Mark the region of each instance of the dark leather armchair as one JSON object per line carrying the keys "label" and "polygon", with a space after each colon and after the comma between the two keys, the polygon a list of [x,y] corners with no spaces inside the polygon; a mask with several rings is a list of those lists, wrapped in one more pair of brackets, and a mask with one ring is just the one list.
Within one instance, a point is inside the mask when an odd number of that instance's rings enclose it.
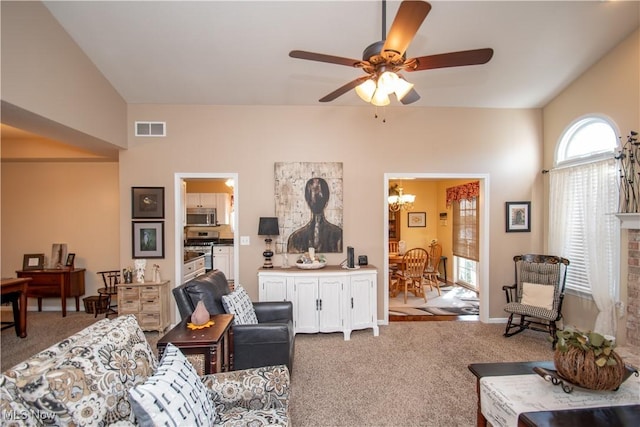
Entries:
{"label": "dark leather armchair", "polygon": [[[234,361],[234,369],[238,370],[266,366],[285,364],[292,373],[294,350],[293,315],[291,302],[283,301],[281,302],[253,302],[254,307],[259,324],[246,325],[233,325]],[[193,312],[198,301],[202,300],[210,314],[221,314],[225,312],[222,302],[222,296],[231,292],[225,274],[218,270],[213,270],[173,289],[173,293],[182,319],[190,317]]]}

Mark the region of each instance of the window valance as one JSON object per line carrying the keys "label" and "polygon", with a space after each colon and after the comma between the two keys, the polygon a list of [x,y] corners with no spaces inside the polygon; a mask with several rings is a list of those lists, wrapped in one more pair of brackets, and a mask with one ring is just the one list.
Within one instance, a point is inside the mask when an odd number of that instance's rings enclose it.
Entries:
{"label": "window valance", "polygon": [[453,201],[468,200],[472,200],[478,197],[480,188],[479,181],[476,181],[454,187],[446,188],[446,206],[449,207],[452,205]]}

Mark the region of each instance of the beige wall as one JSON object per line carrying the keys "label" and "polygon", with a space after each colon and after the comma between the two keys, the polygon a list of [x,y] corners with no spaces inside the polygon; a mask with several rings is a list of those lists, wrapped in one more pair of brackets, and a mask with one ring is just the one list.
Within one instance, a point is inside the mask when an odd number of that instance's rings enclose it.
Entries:
{"label": "beige wall", "polygon": [[[383,174],[391,172],[420,173],[474,173],[490,175],[490,264],[490,313],[492,317],[503,317],[502,307],[504,303],[501,286],[512,281],[512,258],[514,253],[541,250],[542,231],[537,220],[541,215],[541,115],[539,110],[462,109],[450,108],[388,108],[386,123],[373,119],[373,110],[367,107],[245,107],[130,105],[129,123],[142,119],[166,121],[168,137],[164,138],[139,138],[129,135],[129,149],[120,155],[120,175],[121,265],[130,265],[130,186],[165,186],[167,190],[166,258],[160,261],[161,269],[175,279],[175,230],[169,225],[175,222],[174,174],[179,173],[237,173],[239,223],[236,236],[251,236],[251,245],[239,247],[239,280],[253,298],[257,298],[257,270],[262,264],[263,241],[257,236],[258,217],[274,215],[274,162],[313,161],[344,162],[344,245],[354,246],[357,254],[368,254],[370,263],[379,267],[379,316],[383,317],[384,282],[382,278],[386,188]],[[504,202],[509,200],[533,200],[534,225],[532,233],[504,233]],[[328,254],[329,263],[338,263],[346,257],[342,254]],[[465,129],[464,136],[458,133],[462,123]]]}
{"label": "beige wall", "polygon": [[[500,286],[513,281],[512,254],[539,251],[544,249],[546,184],[540,170],[552,167],[553,148],[560,132],[576,117],[595,110],[611,115],[624,133],[638,126],[638,32],[601,61],[543,110],[385,107],[386,124],[373,118],[372,108],[323,106],[306,107],[129,105],[125,119],[123,101],[39,3],[23,2],[19,5],[2,1],[2,96],[3,120],[10,112],[26,112],[71,131],[70,141],[80,146],[101,140],[122,148],[119,167],[109,163],[2,163],[2,267],[3,277],[22,265],[22,253],[49,252],[51,243],[64,238],[91,270],[131,265],[130,187],[135,186],[164,186],[166,190],[166,258],[160,261],[163,277],[176,279],[174,175],[195,172],[238,173],[238,235],[251,236],[251,246],[239,246],[240,282],[257,299],[257,269],[262,263],[263,242],[256,236],[258,217],[274,214],[273,163],[291,161],[338,161],[344,164],[344,240],[379,268],[379,317],[383,317],[381,301],[385,298],[382,276],[386,187],[384,173],[486,174],[490,177],[486,200],[489,204],[489,302],[490,317],[502,319],[504,299]],[[532,201],[532,233],[509,233],[504,232],[504,202],[524,200]],[[132,134],[134,120],[167,121],[167,138],[135,138]],[[114,218],[92,217],[96,198]],[[345,254],[333,254],[328,261],[340,262]],[[569,308],[568,321],[579,314]]]}
{"label": "beige wall", "polygon": [[105,143],[112,144],[112,150],[126,147],[126,103],[77,45],[51,15],[47,8],[40,2],[24,1],[20,2],[1,2],[2,60],[2,119],[4,123],[37,133],[47,132],[49,137],[66,142],[72,142],[78,146],[103,152]]}
{"label": "beige wall", "polygon": [[[1,277],[15,277],[15,271],[21,268],[24,254],[43,253],[48,261],[53,243],[67,243],[69,252],[76,253],[75,266],[86,268],[86,296],[96,295],[100,284],[96,271],[120,268],[120,249],[118,164],[114,162],[108,163],[68,163],[23,162],[17,163],[1,163]],[[55,299],[44,299],[44,309],[60,309],[60,301]],[[31,305],[35,306],[35,300],[30,300]]]}
{"label": "beige wall", "polygon": [[[638,131],[640,126],[640,30],[637,30],[575,81],[543,109],[544,127],[544,169],[552,169],[556,146],[564,130],[577,119],[588,114],[602,114],[609,117],[617,126],[621,136],[625,139],[630,130]],[[591,299],[586,299],[571,295],[567,295],[563,309],[566,323],[582,328],[589,329],[594,327],[597,310]],[[626,304],[627,271],[626,258],[620,262],[621,272],[621,293]],[[544,179],[545,204],[548,192],[548,179]],[[619,330],[624,330],[625,319],[620,319]],[[618,335],[619,340],[623,339],[624,333]],[[545,237],[548,226],[548,218],[545,227]],[[545,214],[549,207],[545,205]]]}

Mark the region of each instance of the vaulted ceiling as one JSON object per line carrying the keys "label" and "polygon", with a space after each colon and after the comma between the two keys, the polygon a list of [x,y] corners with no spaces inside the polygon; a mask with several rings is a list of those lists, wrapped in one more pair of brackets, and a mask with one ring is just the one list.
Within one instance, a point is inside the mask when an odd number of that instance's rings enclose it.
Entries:
{"label": "vaulted ceiling", "polygon": [[[294,48],[360,60],[365,47],[382,38],[383,2],[363,0],[337,1],[57,1],[43,2],[52,14],[128,103],[235,105],[320,105],[320,98],[364,73],[351,67],[290,58],[288,54]],[[489,64],[405,73],[421,96],[420,100],[404,108],[440,106],[492,108],[541,108],[640,25],[640,1],[433,1],[431,10],[407,50],[407,57],[489,47],[495,52]],[[367,106],[354,92],[350,91],[329,104],[339,106]],[[386,26],[388,30],[401,2],[389,0],[386,4]],[[3,126],[2,139],[11,138],[14,133]]]}

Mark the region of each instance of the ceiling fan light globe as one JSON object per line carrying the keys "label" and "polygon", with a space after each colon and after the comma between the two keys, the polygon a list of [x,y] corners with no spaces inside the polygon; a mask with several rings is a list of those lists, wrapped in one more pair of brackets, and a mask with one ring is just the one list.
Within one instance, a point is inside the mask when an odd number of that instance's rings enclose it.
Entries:
{"label": "ceiling fan light globe", "polygon": [[368,103],[371,101],[376,89],[376,85],[374,81],[369,79],[364,82],[357,86],[356,86],[355,90],[359,97],[364,101]]}
{"label": "ceiling fan light globe", "polygon": [[383,90],[377,89],[374,94],[371,101],[372,104],[379,107],[388,105],[390,104],[390,100],[387,93]]}
{"label": "ceiling fan light globe", "polygon": [[414,85],[408,82],[404,79],[400,77],[396,83],[395,93],[398,100],[399,101],[400,101],[413,89]]}
{"label": "ceiling fan light globe", "polygon": [[387,95],[395,92],[396,88],[399,78],[397,74],[389,71],[384,71],[378,79],[378,90],[384,91]]}

